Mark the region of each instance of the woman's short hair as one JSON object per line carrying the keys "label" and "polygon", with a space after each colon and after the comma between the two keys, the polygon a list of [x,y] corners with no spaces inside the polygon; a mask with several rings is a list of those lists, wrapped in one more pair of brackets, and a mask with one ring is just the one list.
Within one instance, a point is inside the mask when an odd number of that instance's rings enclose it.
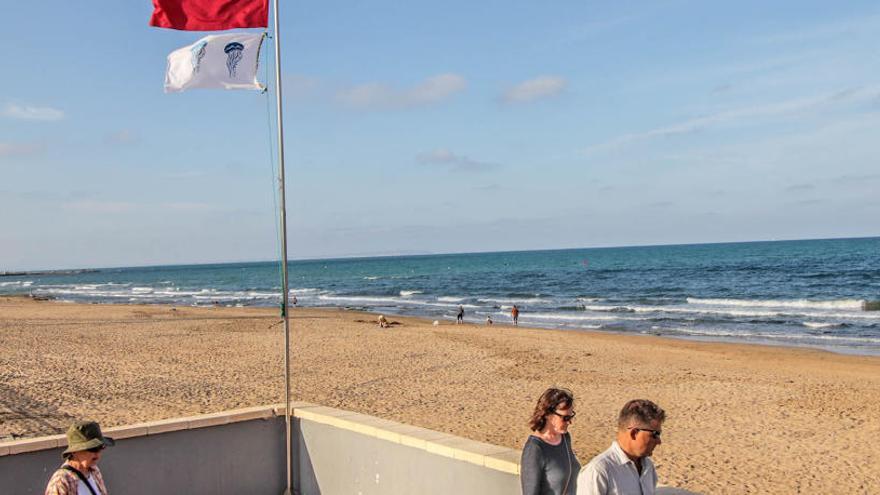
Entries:
{"label": "woman's short hair", "polygon": [[626,403],[621,410],[618,419],[618,428],[623,429],[633,426],[633,422],[637,422],[640,425],[648,425],[653,421],[657,421],[661,423],[666,420],[666,415],[665,411],[652,401],[643,399],[636,399]]}
{"label": "woman's short hair", "polygon": [[566,389],[560,388],[548,388],[539,398],[529,422],[529,426],[532,431],[539,431],[544,429],[547,421],[546,416],[554,411],[561,406],[566,406],[573,407],[574,399],[572,392]]}

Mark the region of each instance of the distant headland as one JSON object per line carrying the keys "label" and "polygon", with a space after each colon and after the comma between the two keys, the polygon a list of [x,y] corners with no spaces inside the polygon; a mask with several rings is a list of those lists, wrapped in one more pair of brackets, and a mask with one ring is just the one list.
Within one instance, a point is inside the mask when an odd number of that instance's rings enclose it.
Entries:
{"label": "distant headland", "polygon": [[63,275],[72,275],[88,273],[97,273],[101,271],[97,269],[78,269],[74,270],[55,270],[33,271],[0,271],[0,277],[25,276]]}

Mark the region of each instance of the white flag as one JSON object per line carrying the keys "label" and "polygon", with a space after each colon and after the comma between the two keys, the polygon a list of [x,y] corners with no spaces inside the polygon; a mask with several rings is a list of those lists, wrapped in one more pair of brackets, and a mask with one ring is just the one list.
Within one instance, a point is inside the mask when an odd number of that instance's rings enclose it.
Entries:
{"label": "white flag", "polygon": [[206,36],[193,44],[174,51],[167,58],[168,62],[164,87],[166,92],[178,92],[194,88],[245,89],[262,90],[266,88],[257,80],[260,48],[265,34],[250,34],[239,33]]}

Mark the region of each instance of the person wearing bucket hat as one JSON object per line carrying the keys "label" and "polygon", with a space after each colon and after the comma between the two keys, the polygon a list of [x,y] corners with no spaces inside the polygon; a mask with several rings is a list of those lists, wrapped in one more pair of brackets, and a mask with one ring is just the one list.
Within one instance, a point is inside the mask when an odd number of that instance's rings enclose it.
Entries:
{"label": "person wearing bucket hat", "polygon": [[102,434],[99,424],[93,421],[79,421],[70,426],[67,432],[67,447],[62,454],[65,459],[64,464],[53,474],[46,488],[45,495],[109,495],[97,464],[100,460],[103,449],[116,444],[113,439]]}

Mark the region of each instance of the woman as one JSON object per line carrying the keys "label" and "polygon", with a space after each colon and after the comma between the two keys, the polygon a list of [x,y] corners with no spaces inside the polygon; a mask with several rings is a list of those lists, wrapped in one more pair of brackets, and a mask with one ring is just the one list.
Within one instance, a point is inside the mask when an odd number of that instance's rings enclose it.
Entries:
{"label": "woman", "polygon": [[573,407],[574,399],[570,391],[557,388],[549,388],[539,398],[529,423],[532,432],[524,445],[521,462],[521,481],[523,495],[572,495],[576,493],[576,480],[581,467],[571,447],[571,439],[568,428],[575,415]]}
{"label": "woman", "polygon": [[97,466],[104,448],[115,445],[115,441],[111,438],[103,436],[99,424],[92,421],[74,423],[67,431],[67,439],[68,447],[62,454],[66,462],[53,474],[46,488],[45,495],[107,495],[107,491],[100,471]]}

